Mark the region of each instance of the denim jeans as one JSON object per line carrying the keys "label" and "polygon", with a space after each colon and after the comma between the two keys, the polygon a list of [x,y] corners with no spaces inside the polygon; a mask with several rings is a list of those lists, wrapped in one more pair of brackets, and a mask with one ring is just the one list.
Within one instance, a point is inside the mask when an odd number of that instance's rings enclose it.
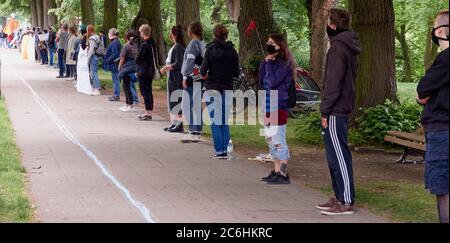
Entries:
{"label": "denim jeans", "polygon": [[58,60],[59,72],[59,76],[64,76],[66,70],[65,69],[66,65],[65,64],[64,56],[65,50],[63,49],[58,49]]}
{"label": "denim jeans", "polygon": [[99,58],[97,55],[93,55],[91,58],[90,63],[90,69],[91,79],[93,83],[93,88],[96,89],[100,90],[101,86],[98,74],[98,66]]}
{"label": "denim jeans", "polygon": [[182,105],[183,114],[185,114],[185,118],[189,127],[189,133],[202,133],[203,129],[202,124],[203,126],[202,115],[202,94],[203,92],[200,83],[194,83],[194,86],[189,87],[183,92]]}
{"label": "denim jeans", "polygon": [[445,130],[443,131],[435,131],[426,133],[426,143],[427,141],[426,150],[427,148],[426,156],[426,160],[425,181],[426,189],[430,190],[432,194],[440,196],[447,195],[449,192],[449,130]]}
{"label": "denim jeans", "polygon": [[229,142],[231,138],[229,125],[228,123],[230,112],[231,105],[233,100],[226,103],[225,92],[219,92],[209,93],[209,91],[206,91],[205,96],[207,106],[211,120],[211,129],[213,137],[215,151],[217,155],[227,153],[227,149]]}
{"label": "denim jeans", "polygon": [[53,48],[49,48],[49,55],[50,59],[49,61],[49,65],[52,66],[54,65],[54,57],[55,49]]}
{"label": "denim jeans", "polygon": [[43,49],[42,51],[41,49],[41,56],[42,64],[48,64],[48,56],[47,49]]}
{"label": "denim jeans", "polygon": [[111,72],[112,79],[113,83],[114,96],[117,97],[121,96],[120,95],[120,81],[118,72],[113,72],[115,71]]}
{"label": "denim jeans", "polygon": [[136,82],[132,81],[131,84],[131,92],[133,99],[134,102],[136,103],[140,102],[139,97],[137,93],[137,91],[135,85]]}

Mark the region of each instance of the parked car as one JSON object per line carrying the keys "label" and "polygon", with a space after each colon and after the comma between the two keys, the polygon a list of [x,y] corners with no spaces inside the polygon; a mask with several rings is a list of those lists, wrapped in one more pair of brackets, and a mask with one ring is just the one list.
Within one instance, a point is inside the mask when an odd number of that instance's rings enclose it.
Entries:
{"label": "parked car", "polygon": [[[297,68],[297,78],[296,82],[297,92],[297,107],[290,109],[290,117],[298,119],[303,115],[308,116],[311,112],[320,110],[320,105],[321,97],[320,99],[321,90],[318,85],[311,77],[308,71],[301,68]],[[243,68],[241,68],[240,77],[234,80],[234,91],[236,92],[237,96],[241,95],[245,98],[245,92],[251,90],[257,93],[260,88],[259,86],[259,82],[254,82],[250,83],[245,74]],[[245,106],[239,109],[233,110],[238,114],[244,112],[248,105],[248,100],[245,101]]]}
{"label": "parked car", "polygon": [[299,118],[303,115],[308,115],[314,111],[318,111],[320,108],[321,97],[320,99],[321,90],[319,86],[311,77],[308,71],[298,67],[297,72],[297,78],[296,82],[297,90],[297,106],[289,111],[292,118]]}

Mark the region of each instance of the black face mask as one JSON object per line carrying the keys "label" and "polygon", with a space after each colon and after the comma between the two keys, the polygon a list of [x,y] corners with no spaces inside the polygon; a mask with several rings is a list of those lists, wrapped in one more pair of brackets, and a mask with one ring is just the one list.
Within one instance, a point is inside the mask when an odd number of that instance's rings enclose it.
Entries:
{"label": "black face mask", "polygon": [[274,45],[267,44],[266,47],[267,52],[271,55],[275,54],[279,52]]}
{"label": "black face mask", "polygon": [[327,35],[331,38],[336,36],[343,32],[348,31],[346,30],[340,30],[336,29],[336,30],[332,28],[328,25],[327,26]]}
{"label": "black face mask", "polygon": [[431,35],[432,33],[432,39],[433,43],[434,43],[439,46],[440,45],[439,40],[449,41],[449,37],[447,35],[447,39],[446,39],[436,36],[436,31],[441,28],[448,27],[450,26],[448,25],[444,25],[440,26],[436,27],[438,28],[433,28]]}

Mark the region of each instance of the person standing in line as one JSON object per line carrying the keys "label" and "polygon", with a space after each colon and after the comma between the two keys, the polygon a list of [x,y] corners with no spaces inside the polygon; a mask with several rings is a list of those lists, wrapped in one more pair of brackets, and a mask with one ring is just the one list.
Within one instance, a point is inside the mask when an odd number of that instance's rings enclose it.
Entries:
{"label": "person standing in line", "polygon": [[100,59],[99,51],[102,47],[102,43],[100,37],[95,33],[95,29],[93,25],[89,25],[87,28],[88,46],[89,50],[88,51],[88,56],[90,71],[91,78],[93,86],[93,89],[92,96],[99,96],[101,95],[100,88],[101,90],[101,85],[98,74],[99,59]]}
{"label": "person standing in line", "polygon": [[326,69],[323,85],[324,86],[320,110],[322,115],[322,133],[324,138],[329,168],[335,197],[324,204],[315,206],[323,215],[349,215],[354,213],[355,195],[355,188],[353,176],[353,170],[352,155],[348,145],[348,134],[350,114],[354,111],[356,93],[355,89],[357,76],[358,64],[358,57],[362,50],[358,35],[350,29],[351,23],[351,16],[348,11],[341,9],[334,8],[330,10],[327,28],[327,31],[331,44],[330,48],[327,54]]}
{"label": "person standing in line", "polygon": [[228,153],[227,149],[231,139],[229,123],[230,107],[234,101],[227,99],[226,91],[233,91],[233,79],[239,77],[240,70],[238,53],[236,51],[232,42],[228,41],[227,42],[229,31],[224,25],[218,25],[213,29],[214,41],[207,46],[205,56],[201,68],[201,75],[206,78],[205,86],[206,90],[205,94],[205,98],[211,118],[211,129],[213,137],[215,154],[213,158],[222,159],[228,159]]}
{"label": "person standing in line", "polygon": [[[289,149],[286,138],[286,134],[289,112],[289,90],[294,78],[295,72],[295,62],[288,46],[286,39],[281,34],[276,34],[270,36],[267,42],[266,47],[268,55],[260,66],[260,82],[266,91],[264,128],[266,138],[270,151],[270,153],[274,161],[274,170],[266,177],[261,179],[271,185],[285,185],[291,183],[288,172],[288,164],[290,157]],[[273,91],[278,94],[278,97],[272,97]],[[273,102],[274,99],[279,102]]]}
{"label": "person standing in line", "polygon": [[105,58],[105,62],[107,65],[106,69],[110,71],[113,83],[113,89],[114,95],[108,99],[110,102],[116,102],[120,101],[120,83],[118,67],[119,63],[120,55],[122,48],[122,46],[118,38],[120,33],[115,28],[111,28],[109,32],[108,36],[111,42],[107,49]]}
{"label": "person standing in line", "polygon": [[155,74],[160,70],[156,69],[157,63],[156,64],[157,57],[157,53],[155,49],[155,43],[151,37],[151,27],[147,24],[143,24],[139,29],[140,34],[143,42],[140,48],[139,53],[136,59],[136,63],[138,66],[137,77],[139,81],[139,85],[141,93],[144,99],[145,108],[145,112],[137,117],[142,121],[151,121],[154,107],[154,103],[152,85]]}
{"label": "person standing in line", "polygon": [[69,32],[70,36],[68,42],[65,55],[66,59],[67,60],[65,60],[67,68],[68,68],[67,73],[70,79],[67,81],[74,81],[76,67],[75,54],[76,52],[75,45],[77,41],[77,34],[76,30],[74,26],[70,26],[69,28]]}
{"label": "person standing in line", "polygon": [[170,50],[166,62],[166,66],[161,69],[161,73],[167,73],[168,77],[168,87],[167,92],[169,112],[170,116],[171,123],[168,128],[163,129],[168,132],[175,133],[175,132],[179,133],[184,132],[183,118],[182,114],[182,110],[177,111],[173,110],[180,106],[182,102],[180,100],[176,101],[171,100],[172,96],[175,92],[183,90],[182,83],[183,77],[181,73],[181,69],[183,64],[183,58],[185,51],[186,44],[185,44],[183,31],[182,27],[180,25],[172,27],[169,38],[173,41],[174,45]]}
{"label": "person standing in line", "polygon": [[56,34],[52,27],[49,27],[49,31],[48,42],[49,62],[49,66],[53,67],[54,63],[54,55],[56,51]]}
{"label": "person standing in line", "polygon": [[194,72],[199,72],[199,68],[202,64],[205,52],[206,52],[206,46],[203,40],[203,25],[199,22],[194,22],[189,25],[188,34],[191,40],[186,49],[183,60],[182,72],[183,78],[183,86],[184,90],[182,99],[183,105],[183,114],[189,126],[189,133],[182,138],[181,142],[186,143],[196,143],[200,141],[203,130],[202,111],[202,101],[204,80],[201,78],[194,78],[194,76],[202,76],[200,75],[194,75]]}
{"label": "person standing in line", "polygon": [[432,33],[432,39],[434,43],[439,46],[442,50],[436,58],[433,64],[427,71],[425,75],[420,81],[417,89],[418,93],[417,101],[421,104],[425,106],[422,116],[422,122],[426,135],[426,159],[425,182],[426,187],[432,194],[436,196],[438,213],[439,217],[441,223],[449,223],[449,31],[449,10],[444,10],[439,13],[435,21]]}
{"label": "person standing in line", "polygon": [[57,44],[58,60],[59,72],[59,76],[56,78],[65,78],[66,68],[65,58],[64,57],[68,42],[69,37],[68,28],[68,24],[64,23],[61,27],[62,29],[60,30],[58,35],[56,39]]}
{"label": "person standing in line", "polygon": [[137,96],[136,91],[134,85],[134,80],[138,78],[136,78],[137,68],[136,59],[139,53],[139,49],[140,41],[139,34],[134,30],[129,30],[125,35],[126,44],[122,49],[120,55],[120,59],[118,67],[119,73],[119,77],[123,82],[123,88],[125,95],[126,101],[126,105],[118,109],[122,112],[134,112],[134,102]]}

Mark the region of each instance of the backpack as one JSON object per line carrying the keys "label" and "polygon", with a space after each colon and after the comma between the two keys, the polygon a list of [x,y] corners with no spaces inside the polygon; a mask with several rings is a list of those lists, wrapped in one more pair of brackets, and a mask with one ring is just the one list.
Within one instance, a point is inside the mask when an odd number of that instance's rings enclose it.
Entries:
{"label": "backpack", "polygon": [[107,51],[102,40],[99,38],[98,40],[100,41],[95,40],[97,45],[97,48],[95,50],[95,54],[102,57],[106,56],[106,53]]}
{"label": "backpack", "polygon": [[296,82],[294,78],[293,78],[290,85],[288,92],[289,92],[289,96],[288,105],[290,109],[295,108],[297,104],[297,95]]}

